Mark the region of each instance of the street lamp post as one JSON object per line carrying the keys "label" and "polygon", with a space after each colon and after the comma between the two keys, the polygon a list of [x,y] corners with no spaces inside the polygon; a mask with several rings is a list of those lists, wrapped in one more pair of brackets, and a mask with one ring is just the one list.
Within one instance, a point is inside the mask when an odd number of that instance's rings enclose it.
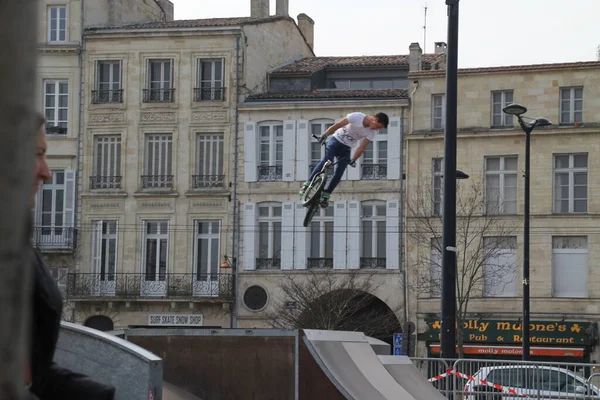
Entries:
{"label": "street lamp post", "polygon": [[545,118],[531,119],[531,122],[526,122],[522,116],[527,112],[527,108],[519,104],[513,103],[503,108],[504,113],[517,116],[518,122],[525,134],[525,164],[524,181],[525,185],[524,196],[524,233],[523,256],[523,278],[522,282],[523,288],[523,295],[522,336],[522,359],[526,361],[530,359],[530,287],[529,283],[530,279],[530,141],[531,133],[537,126],[546,126],[551,125],[551,122]]}

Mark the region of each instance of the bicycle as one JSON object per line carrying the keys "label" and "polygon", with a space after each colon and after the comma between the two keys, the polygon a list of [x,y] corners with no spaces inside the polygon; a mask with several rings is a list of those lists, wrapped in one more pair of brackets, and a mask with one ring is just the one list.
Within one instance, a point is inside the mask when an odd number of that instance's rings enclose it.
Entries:
{"label": "bicycle", "polygon": [[[326,170],[329,168],[334,166],[340,162],[339,158],[335,163],[328,160],[325,162],[321,170],[313,178],[303,194],[301,198],[301,205],[308,208],[303,224],[304,227],[308,227],[313,218],[320,206],[320,201],[321,195],[327,182]],[[319,136],[312,134],[312,137],[318,140]],[[326,145],[324,141],[321,145]]]}

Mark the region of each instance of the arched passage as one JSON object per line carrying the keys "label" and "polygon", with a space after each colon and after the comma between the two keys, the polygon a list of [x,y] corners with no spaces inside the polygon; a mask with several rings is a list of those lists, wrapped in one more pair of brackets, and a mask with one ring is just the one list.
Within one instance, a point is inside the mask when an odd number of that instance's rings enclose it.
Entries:
{"label": "arched passage", "polygon": [[114,325],[112,319],[106,316],[100,315],[96,315],[90,317],[85,321],[84,326],[92,328],[97,330],[107,332],[105,331],[110,331],[114,330]]}

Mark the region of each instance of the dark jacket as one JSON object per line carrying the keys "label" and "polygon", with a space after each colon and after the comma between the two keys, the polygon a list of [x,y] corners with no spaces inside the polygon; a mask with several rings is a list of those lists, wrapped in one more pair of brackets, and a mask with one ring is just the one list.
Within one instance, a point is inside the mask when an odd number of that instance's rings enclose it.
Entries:
{"label": "dark jacket", "polygon": [[113,400],[115,391],[113,387],[97,382],[86,376],[61,368],[53,362],[54,355],[60,329],[60,323],[62,312],[62,297],[57,285],[51,275],[50,270],[38,251],[33,250],[34,271],[33,276],[34,283],[31,340],[31,371],[32,379],[31,392],[41,400]]}

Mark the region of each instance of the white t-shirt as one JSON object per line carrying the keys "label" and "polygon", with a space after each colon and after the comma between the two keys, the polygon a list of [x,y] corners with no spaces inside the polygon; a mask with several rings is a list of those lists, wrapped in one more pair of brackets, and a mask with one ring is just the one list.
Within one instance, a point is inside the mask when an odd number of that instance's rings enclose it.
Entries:
{"label": "white t-shirt", "polygon": [[363,121],[366,116],[366,114],[359,112],[355,112],[347,115],[347,118],[349,122],[346,126],[339,128],[332,136],[341,143],[352,148],[356,146],[361,139],[366,138],[371,141],[372,141],[377,131],[363,126]]}

